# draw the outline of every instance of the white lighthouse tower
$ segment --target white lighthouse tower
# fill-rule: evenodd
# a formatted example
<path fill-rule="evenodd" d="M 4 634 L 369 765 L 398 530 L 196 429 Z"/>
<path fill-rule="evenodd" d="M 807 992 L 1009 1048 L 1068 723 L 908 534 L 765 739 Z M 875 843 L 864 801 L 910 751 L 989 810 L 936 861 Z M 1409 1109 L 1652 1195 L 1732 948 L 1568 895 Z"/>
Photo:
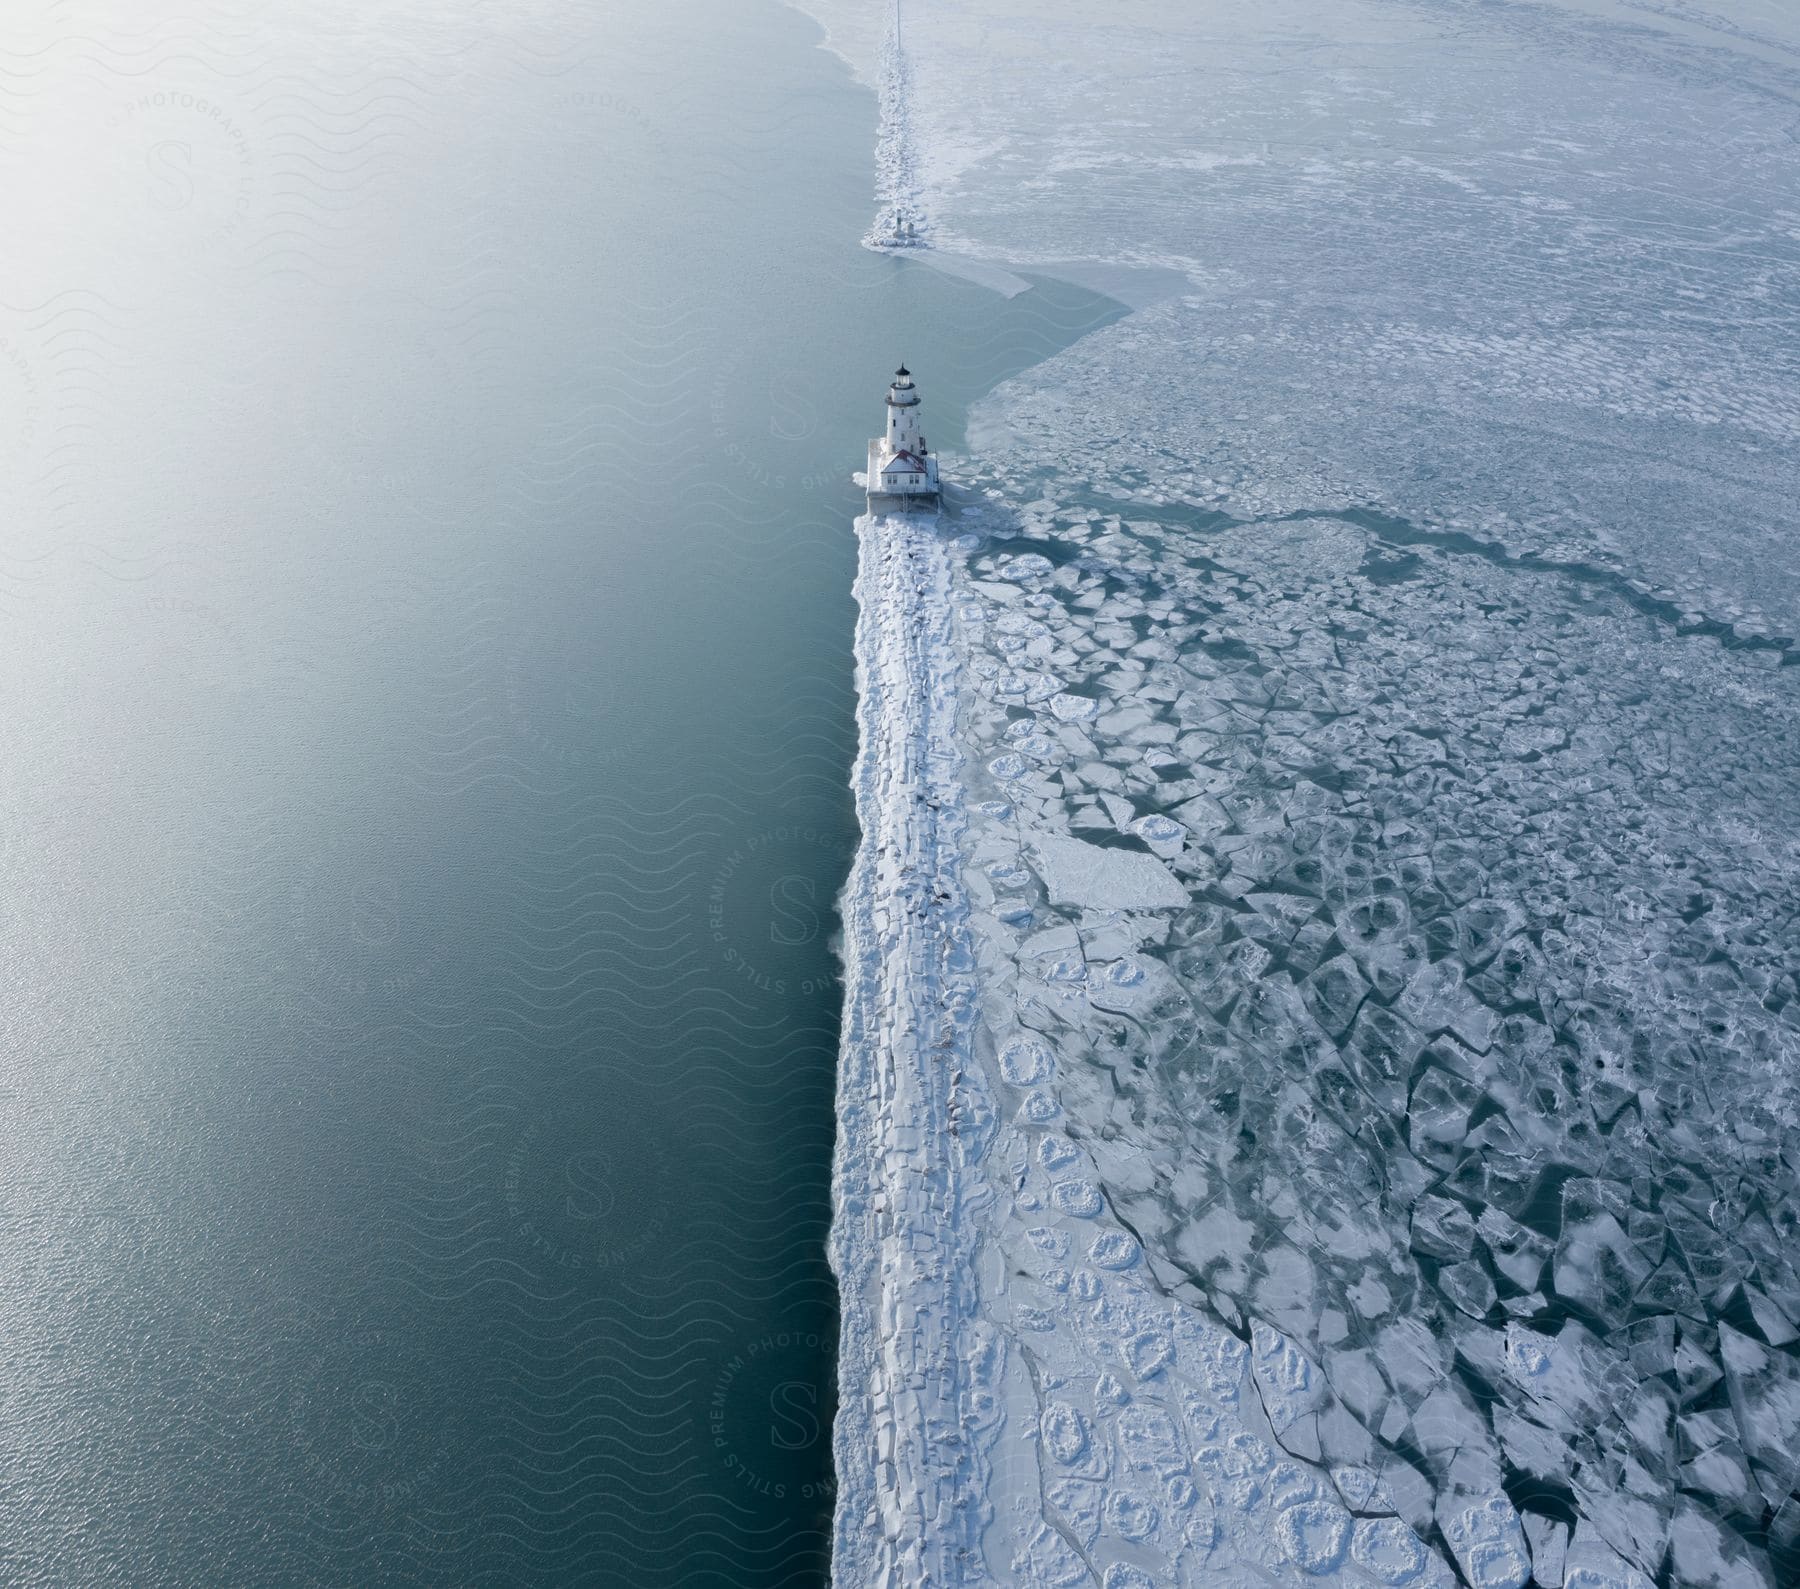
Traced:
<path fill-rule="evenodd" d="M 868 453 L 867 486 L 870 511 L 889 511 L 935 507 L 939 499 L 938 466 L 919 427 L 920 397 L 904 364 L 897 371 L 886 398 L 886 436 L 870 440 Z"/>

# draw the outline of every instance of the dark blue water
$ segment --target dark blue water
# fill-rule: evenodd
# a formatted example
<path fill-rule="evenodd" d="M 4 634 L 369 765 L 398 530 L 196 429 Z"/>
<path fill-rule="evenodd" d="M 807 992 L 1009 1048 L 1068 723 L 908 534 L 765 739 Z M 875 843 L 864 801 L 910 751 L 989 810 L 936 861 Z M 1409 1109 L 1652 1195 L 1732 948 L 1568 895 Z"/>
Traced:
<path fill-rule="evenodd" d="M 39 94 L 8 114 L 34 161 L 0 332 L 13 530 L 1 566 L 7 711 L 3 1069 L 0 1467 L 7 1475 L 0 1577 L 25 1584 L 474 1583 L 758 1584 L 820 1581 L 826 1567 L 837 1298 L 825 1261 L 837 1006 L 833 903 L 851 852 L 853 486 L 887 373 L 903 354 L 921 374 L 933 443 L 956 444 L 965 402 L 1114 313 L 1107 300 L 1049 283 L 1013 301 L 856 247 L 868 220 L 874 104 L 790 11 L 692 0 L 671 9 L 319 21 L 44 17 L 7 40 Z"/>

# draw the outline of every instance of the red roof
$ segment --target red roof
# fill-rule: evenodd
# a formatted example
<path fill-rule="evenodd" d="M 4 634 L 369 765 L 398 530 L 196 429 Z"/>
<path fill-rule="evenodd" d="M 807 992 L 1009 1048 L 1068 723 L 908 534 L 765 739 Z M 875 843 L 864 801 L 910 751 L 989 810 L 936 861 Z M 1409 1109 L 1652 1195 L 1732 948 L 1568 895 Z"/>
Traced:
<path fill-rule="evenodd" d="M 903 462 L 910 470 L 922 470 L 924 466 L 923 460 L 909 451 L 901 451 L 881 469 L 883 473 L 893 470 L 901 466 Z"/>

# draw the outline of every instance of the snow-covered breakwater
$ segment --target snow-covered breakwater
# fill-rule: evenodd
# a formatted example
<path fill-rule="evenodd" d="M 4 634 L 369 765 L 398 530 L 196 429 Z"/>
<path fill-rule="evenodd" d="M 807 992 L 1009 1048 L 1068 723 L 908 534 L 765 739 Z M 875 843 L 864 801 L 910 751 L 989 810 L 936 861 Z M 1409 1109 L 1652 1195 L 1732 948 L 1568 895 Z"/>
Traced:
<path fill-rule="evenodd" d="M 973 1581 L 972 1553 L 986 1514 L 979 1436 L 992 1422 L 992 1333 L 973 1313 L 968 1161 L 979 1152 L 987 1114 L 964 1077 L 972 996 L 966 913 L 956 855 L 957 786 L 948 568 L 936 515 L 870 515 L 859 520 L 857 657 L 860 743 L 854 782 L 862 837 L 843 901 L 847 993 L 839 1088 L 839 1137 L 831 1256 L 842 1294 L 835 1580 L 857 1586 Z"/>
<path fill-rule="evenodd" d="M 864 245 L 876 249 L 917 247 L 926 244 L 926 221 L 920 203 L 915 151 L 910 122 L 907 68 L 899 0 L 892 0 L 887 27 L 880 46 L 876 78 L 880 115 L 876 154 L 877 215 Z"/>

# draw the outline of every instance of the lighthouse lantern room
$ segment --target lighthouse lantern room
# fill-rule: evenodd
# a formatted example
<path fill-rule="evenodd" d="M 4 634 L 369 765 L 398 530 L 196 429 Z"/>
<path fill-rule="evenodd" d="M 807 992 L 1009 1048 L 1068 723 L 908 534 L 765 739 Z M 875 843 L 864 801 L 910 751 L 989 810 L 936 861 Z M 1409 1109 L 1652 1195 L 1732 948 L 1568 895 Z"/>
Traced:
<path fill-rule="evenodd" d="M 930 453 L 919 423 L 920 397 L 904 364 L 897 371 L 886 398 L 887 419 L 884 437 L 871 439 L 868 454 L 867 485 L 870 511 L 889 511 L 936 507 L 939 497 L 937 458 Z"/>

